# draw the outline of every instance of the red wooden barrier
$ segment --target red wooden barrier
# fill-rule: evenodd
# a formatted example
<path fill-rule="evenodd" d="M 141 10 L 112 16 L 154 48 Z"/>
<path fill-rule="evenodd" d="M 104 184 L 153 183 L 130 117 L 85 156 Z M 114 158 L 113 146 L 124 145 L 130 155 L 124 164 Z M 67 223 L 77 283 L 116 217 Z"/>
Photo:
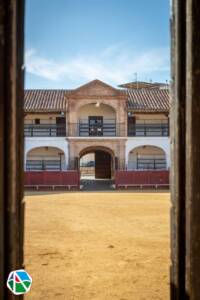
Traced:
<path fill-rule="evenodd" d="M 61 185 L 66 186 L 76 186 L 78 189 L 80 185 L 80 172 L 75 170 L 71 171 L 26 171 L 25 174 L 25 186 L 40 186 L 44 185 L 49 186 L 57 186 Z"/>
<path fill-rule="evenodd" d="M 147 171 L 116 171 L 115 174 L 115 184 L 117 189 L 119 187 L 117 186 L 140 185 L 164 185 L 162 186 L 170 184 L 169 183 L 169 171 L 166 170 L 162 171 L 157 171 L 159 170 L 154 171 L 150 171 L 146 170 Z"/>

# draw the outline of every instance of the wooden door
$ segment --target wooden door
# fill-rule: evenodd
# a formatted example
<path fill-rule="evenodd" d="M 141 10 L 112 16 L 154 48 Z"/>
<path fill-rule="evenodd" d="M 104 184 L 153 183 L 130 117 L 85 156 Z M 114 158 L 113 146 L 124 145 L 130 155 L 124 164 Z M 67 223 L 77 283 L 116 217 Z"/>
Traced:
<path fill-rule="evenodd" d="M 66 118 L 64 117 L 56 117 L 56 124 L 57 126 L 56 131 L 56 135 L 59 136 L 65 136 L 66 134 Z"/>
<path fill-rule="evenodd" d="M 103 134 L 103 117 L 101 116 L 89 116 L 89 135 L 92 136 L 102 136 Z"/>
<path fill-rule="evenodd" d="M 95 178 L 109 179 L 111 178 L 111 156 L 109 153 L 102 151 L 95 151 Z"/>
<path fill-rule="evenodd" d="M 134 116 L 128 116 L 128 136 L 135 136 L 135 128 L 136 120 Z"/>

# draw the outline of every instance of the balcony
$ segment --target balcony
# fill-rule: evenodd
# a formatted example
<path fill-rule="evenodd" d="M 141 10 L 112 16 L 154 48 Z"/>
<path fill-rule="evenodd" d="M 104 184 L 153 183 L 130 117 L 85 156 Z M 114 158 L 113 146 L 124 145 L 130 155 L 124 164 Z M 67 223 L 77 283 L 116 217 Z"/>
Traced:
<path fill-rule="evenodd" d="M 25 124 L 24 127 L 24 136 L 27 137 L 62 137 L 66 136 L 66 125 L 64 124 Z"/>
<path fill-rule="evenodd" d="M 121 137 L 126 136 L 125 123 L 116 123 L 115 121 L 107 119 L 102 122 L 93 123 L 86 121 L 81 121 L 78 123 L 73 123 L 69 124 L 68 132 L 68 136 L 81 137 Z M 24 124 L 24 137 L 66 137 L 66 124 Z M 150 123 L 152 124 L 128 124 L 128 137 L 165 137 L 169 136 L 169 124 Z"/>
<path fill-rule="evenodd" d="M 129 124 L 128 129 L 128 136 L 145 137 L 165 137 L 169 136 L 169 125 L 167 124 L 162 123 L 160 124 L 156 123 L 153 123 L 149 124 Z"/>
<path fill-rule="evenodd" d="M 92 124 L 88 122 L 71 123 L 69 126 L 69 136 L 82 137 L 116 137 L 125 136 L 125 125 L 124 123 L 120 123 L 118 124 L 114 122 L 110 122 L 109 120 L 105 120 L 101 123 L 96 123 Z"/>

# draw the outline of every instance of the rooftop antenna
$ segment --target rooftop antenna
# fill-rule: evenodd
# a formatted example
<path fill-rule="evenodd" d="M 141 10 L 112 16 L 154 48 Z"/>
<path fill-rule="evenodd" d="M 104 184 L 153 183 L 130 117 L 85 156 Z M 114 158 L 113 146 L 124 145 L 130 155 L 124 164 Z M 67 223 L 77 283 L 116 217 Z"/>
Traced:
<path fill-rule="evenodd" d="M 133 74 L 135 75 L 135 79 L 137 90 L 138 88 L 138 76 L 137 72 Z"/>

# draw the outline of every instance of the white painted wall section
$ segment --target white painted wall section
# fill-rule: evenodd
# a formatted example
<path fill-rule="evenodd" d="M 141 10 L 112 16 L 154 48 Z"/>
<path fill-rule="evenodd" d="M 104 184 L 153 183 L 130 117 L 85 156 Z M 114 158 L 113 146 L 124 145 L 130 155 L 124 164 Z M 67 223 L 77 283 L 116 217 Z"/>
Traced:
<path fill-rule="evenodd" d="M 126 152 L 125 150 L 126 155 L 125 160 L 126 158 L 126 166 L 128 166 L 129 152 L 135 148 L 138 147 L 146 145 L 159 147 L 160 148 L 165 152 L 167 167 L 168 170 L 170 167 L 170 141 L 169 137 L 148 137 L 144 136 L 146 137 L 129 137 L 127 138 L 126 147 Z"/>
<path fill-rule="evenodd" d="M 65 171 L 68 167 L 69 155 L 68 142 L 65 137 L 53 137 L 55 138 L 49 137 L 27 137 L 25 138 L 24 153 L 24 169 L 26 169 L 26 165 L 27 155 L 30 150 L 40 147 L 55 147 L 63 151 L 65 155 L 65 163 L 63 164 L 63 168 Z"/>

